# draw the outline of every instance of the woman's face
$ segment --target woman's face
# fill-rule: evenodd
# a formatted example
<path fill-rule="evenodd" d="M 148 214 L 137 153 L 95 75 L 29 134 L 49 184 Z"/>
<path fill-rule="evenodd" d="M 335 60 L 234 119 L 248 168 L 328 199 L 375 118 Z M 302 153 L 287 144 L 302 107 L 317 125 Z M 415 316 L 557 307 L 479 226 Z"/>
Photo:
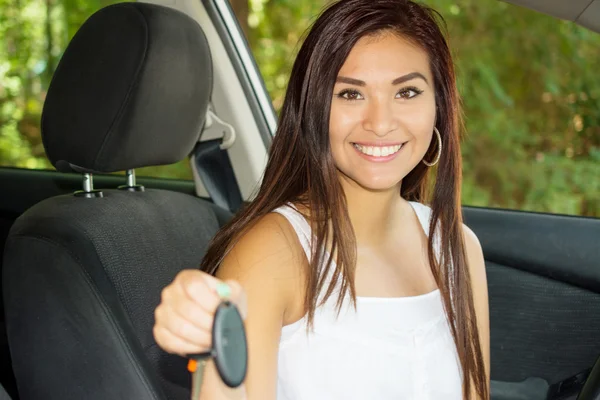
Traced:
<path fill-rule="evenodd" d="M 334 87 L 330 118 L 330 143 L 336 167 L 346 178 L 369 190 L 385 190 L 397 187 L 402 180 L 423 158 L 432 140 L 436 111 L 433 77 L 430 70 L 428 56 L 424 51 L 393 33 L 385 33 L 376 37 L 365 37 L 358 41 L 340 70 Z"/>

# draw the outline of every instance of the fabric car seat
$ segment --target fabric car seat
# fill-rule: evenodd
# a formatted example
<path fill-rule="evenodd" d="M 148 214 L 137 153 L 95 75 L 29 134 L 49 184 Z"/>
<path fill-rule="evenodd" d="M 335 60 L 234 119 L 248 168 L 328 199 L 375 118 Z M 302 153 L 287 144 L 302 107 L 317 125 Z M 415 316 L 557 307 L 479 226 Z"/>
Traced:
<path fill-rule="evenodd" d="M 12 227 L 5 248 L 3 274 L 3 293 L 9 345 L 21 400 L 140 399 L 190 399 L 190 381 L 185 359 L 164 353 L 153 340 L 154 310 L 160 300 L 161 291 L 181 269 L 198 267 L 210 240 L 230 215 L 209 202 L 190 195 L 172 191 L 147 189 L 134 184 L 134 168 L 176 163 L 190 154 L 202 130 L 212 90 L 212 62 L 207 40 L 199 24 L 187 15 L 167 7 L 141 3 L 123 3 L 104 8 L 90 17 L 76 33 L 61 59 L 47 93 L 42 116 L 42 136 L 47 156 L 58 171 L 82 174 L 82 190 L 75 193 L 46 199 L 22 214 Z M 93 188 L 93 174 L 129 171 L 121 188 Z"/>

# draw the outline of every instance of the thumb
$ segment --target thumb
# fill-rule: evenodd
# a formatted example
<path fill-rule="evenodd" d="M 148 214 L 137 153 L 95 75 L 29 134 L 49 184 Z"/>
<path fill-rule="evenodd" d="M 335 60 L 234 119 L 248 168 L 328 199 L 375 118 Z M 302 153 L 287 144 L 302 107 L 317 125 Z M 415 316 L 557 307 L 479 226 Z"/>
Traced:
<path fill-rule="evenodd" d="M 212 292 L 221 299 L 225 300 L 229 300 L 237 306 L 243 319 L 245 319 L 247 312 L 247 301 L 245 292 L 240 284 L 234 280 L 226 280 L 224 281 L 208 274 L 204 274 L 204 279 L 205 283 Z"/>
<path fill-rule="evenodd" d="M 230 299 L 232 296 L 232 288 L 230 282 L 226 282 L 206 273 L 203 273 L 203 278 L 206 285 L 211 291 L 222 299 Z"/>

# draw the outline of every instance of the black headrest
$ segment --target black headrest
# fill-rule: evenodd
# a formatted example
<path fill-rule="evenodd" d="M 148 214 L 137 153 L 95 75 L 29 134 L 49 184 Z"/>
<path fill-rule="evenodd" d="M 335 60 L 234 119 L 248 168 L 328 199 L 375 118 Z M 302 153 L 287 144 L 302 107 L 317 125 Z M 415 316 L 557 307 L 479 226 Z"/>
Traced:
<path fill-rule="evenodd" d="M 66 49 L 50 84 L 42 115 L 42 137 L 47 156 L 59 171 L 98 172 L 114 172 L 141 167 L 175 163 L 185 158 L 193 149 L 203 126 L 212 88 L 212 64 L 208 42 L 198 23 L 184 13 L 162 6 L 140 3 L 121 3 L 104 8 L 93 15 L 83 24 Z"/>

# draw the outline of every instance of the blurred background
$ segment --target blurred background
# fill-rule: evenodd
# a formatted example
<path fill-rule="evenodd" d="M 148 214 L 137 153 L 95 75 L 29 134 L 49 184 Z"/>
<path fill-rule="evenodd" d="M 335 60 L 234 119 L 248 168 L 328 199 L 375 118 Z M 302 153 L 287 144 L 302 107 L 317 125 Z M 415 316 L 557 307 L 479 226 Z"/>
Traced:
<path fill-rule="evenodd" d="M 463 204 L 563 214 L 600 217 L 600 35 L 575 25 L 495 0 L 427 0 L 423 2 L 439 11 L 445 19 L 457 66 L 459 90 L 463 99 L 466 129 L 463 147 L 464 165 Z M 105 0 L 0 0 L 0 167 L 52 169 L 45 156 L 40 136 L 40 118 L 46 90 L 63 50 L 80 25 L 93 13 L 104 6 L 121 1 Z M 290 70 L 302 35 L 328 0 L 230 0 L 256 59 L 276 110 L 281 106 Z M 183 162 L 175 165 L 140 169 L 138 175 L 179 179 L 192 179 L 188 163 Z"/>

